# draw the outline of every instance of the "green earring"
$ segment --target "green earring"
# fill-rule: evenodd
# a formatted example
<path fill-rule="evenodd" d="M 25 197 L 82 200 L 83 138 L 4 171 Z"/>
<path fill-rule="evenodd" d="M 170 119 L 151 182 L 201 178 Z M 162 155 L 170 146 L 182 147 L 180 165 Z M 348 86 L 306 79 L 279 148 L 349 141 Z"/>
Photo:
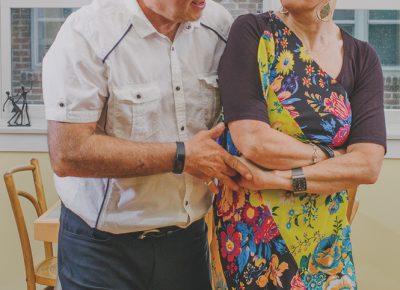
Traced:
<path fill-rule="evenodd" d="M 330 20 L 332 13 L 331 5 L 329 0 L 327 1 L 326 1 L 318 8 L 316 12 L 317 18 L 321 21 L 326 22 Z"/>

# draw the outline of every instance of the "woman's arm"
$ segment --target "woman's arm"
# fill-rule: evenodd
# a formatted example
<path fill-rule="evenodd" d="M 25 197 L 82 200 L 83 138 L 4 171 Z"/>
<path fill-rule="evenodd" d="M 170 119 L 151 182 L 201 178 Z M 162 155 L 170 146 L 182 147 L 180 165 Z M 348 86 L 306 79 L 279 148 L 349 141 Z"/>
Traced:
<path fill-rule="evenodd" d="M 316 164 L 304 167 L 303 168 L 307 181 L 307 193 L 328 194 L 336 192 L 363 184 L 372 184 L 376 182 L 380 172 L 384 156 L 384 147 L 380 145 L 369 143 L 358 143 L 349 146 L 346 154 L 334 158 L 328 159 Z M 292 185 L 291 170 L 273 170 L 269 171 L 261 169 L 247 161 L 253 174 L 253 180 L 251 183 L 240 179 L 239 184 L 243 187 L 253 190 L 270 189 L 282 189 L 290 191 L 293 190 Z"/>
<path fill-rule="evenodd" d="M 258 165 L 264 168 L 282 170 L 288 170 L 293 168 L 307 166 L 313 164 L 313 157 L 315 153 L 317 163 L 326 159 L 328 157 L 317 147 L 299 141 L 292 137 L 278 131 L 270 127 L 270 125 L 264 122 L 255 120 L 239 120 L 228 123 L 228 125 L 235 145 L 245 158 Z M 338 150 L 334 155 L 341 155 Z"/>

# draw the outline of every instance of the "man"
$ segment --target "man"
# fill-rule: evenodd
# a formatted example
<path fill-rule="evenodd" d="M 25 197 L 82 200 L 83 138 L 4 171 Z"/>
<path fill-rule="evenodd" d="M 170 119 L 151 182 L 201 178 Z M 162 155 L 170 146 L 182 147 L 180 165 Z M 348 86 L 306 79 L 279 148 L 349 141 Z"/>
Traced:
<path fill-rule="evenodd" d="M 252 178 L 248 169 L 227 153 L 213 140 L 223 133 L 225 127 L 221 124 L 210 130 L 220 110 L 217 89 L 216 71 L 232 19 L 228 12 L 212 1 L 198 0 L 94 0 L 92 4 L 71 15 L 61 29 L 43 64 L 43 84 L 50 152 L 57 190 L 63 203 L 60 224 L 59 249 L 59 276 L 63 289 L 183 289 L 211 289 L 206 231 L 203 217 L 210 207 L 212 196 L 208 190 L 215 191 L 214 177 L 236 189 L 238 184 L 231 178 L 238 174 Z"/>

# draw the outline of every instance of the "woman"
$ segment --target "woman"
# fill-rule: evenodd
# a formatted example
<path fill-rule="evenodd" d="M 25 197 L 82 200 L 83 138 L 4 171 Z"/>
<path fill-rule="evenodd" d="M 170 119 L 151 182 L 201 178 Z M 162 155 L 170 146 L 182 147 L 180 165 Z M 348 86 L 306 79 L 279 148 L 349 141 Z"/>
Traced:
<path fill-rule="evenodd" d="M 375 51 L 366 43 L 355 39 L 334 24 L 332 16 L 336 1 L 306 0 L 283 0 L 281 12 L 240 16 L 233 25 L 225 52 L 219 68 L 219 81 L 224 109 L 225 120 L 230 130 L 221 141 L 232 154 L 241 154 L 253 171 L 253 182 L 239 180 L 243 190 L 235 192 L 222 185 L 214 203 L 215 235 L 212 245 L 212 263 L 215 289 L 357 289 L 350 239 L 350 227 L 346 216 L 348 197 L 345 189 L 376 182 L 385 153 L 386 143 L 383 103 L 383 79 L 381 67 Z"/>

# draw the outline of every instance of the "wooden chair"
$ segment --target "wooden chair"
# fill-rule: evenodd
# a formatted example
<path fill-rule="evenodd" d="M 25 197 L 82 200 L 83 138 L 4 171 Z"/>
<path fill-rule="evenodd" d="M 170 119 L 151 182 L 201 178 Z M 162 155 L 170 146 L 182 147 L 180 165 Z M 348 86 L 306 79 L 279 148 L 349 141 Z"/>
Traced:
<path fill-rule="evenodd" d="M 28 290 L 36 290 L 36 283 L 39 284 L 49 286 L 45 290 L 53 289 L 56 284 L 57 274 L 57 259 L 53 254 L 52 242 L 44 242 L 45 260 L 41 262 L 35 267 L 33 261 L 32 251 L 28 234 L 26 224 L 19 197 L 23 197 L 29 200 L 34 206 L 38 216 L 42 215 L 47 209 L 39 165 L 38 160 L 32 159 L 29 165 L 15 168 L 4 174 L 4 179 L 9 196 L 12 208 L 16 222 L 20 239 L 23 255 L 25 267 L 27 287 Z M 23 172 L 25 171 L 32 172 L 36 195 L 36 196 L 24 191 L 18 190 L 14 181 L 14 173 Z"/>

